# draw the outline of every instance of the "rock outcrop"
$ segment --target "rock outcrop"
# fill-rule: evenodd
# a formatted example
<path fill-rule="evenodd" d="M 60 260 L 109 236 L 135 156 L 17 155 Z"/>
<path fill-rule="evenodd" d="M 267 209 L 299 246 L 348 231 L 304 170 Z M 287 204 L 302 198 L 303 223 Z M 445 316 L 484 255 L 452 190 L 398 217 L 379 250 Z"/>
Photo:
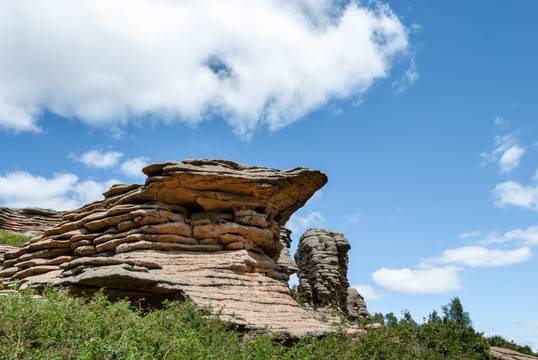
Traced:
<path fill-rule="evenodd" d="M 353 288 L 350 288 L 346 291 L 348 292 L 347 301 L 347 308 L 348 318 L 351 320 L 356 320 L 359 318 L 370 319 L 371 315 L 367 309 L 366 303 L 363 297 L 359 294 L 357 290 Z"/>
<path fill-rule="evenodd" d="M 190 298 L 196 306 L 210 305 L 222 309 L 222 317 L 248 329 L 263 329 L 266 325 L 273 331 L 292 337 L 326 334 L 331 328 L 313 318 L 293 300 L 287 287 L 288 273 L 277 263 L 281 250 L 281 226 L 328 180 L 321 171 L 300 168 L 284 171 L 240 164 L 223 160 L 186 160 L 146 166 L 142 171 L 148 176 L 144 185 L 116 185 L 104 194 L 105 199 L 64 214 L 61 222 L 25 244 L 22 248 L 4 254 L 4 264 L 0 276 L 12 281 L 18 279 L 24 287 L 30 286 L 39 288 L 48 283 L 65 286 L 75 293 L 91 293 L 103 287 L 107 293 L 158 303 L 164 299 Z"/>
<path fill-rule="evenodd" d="M 278 263 L 284 270 L 288 275 L 291 275 L 298 272 L 299 270 L 297 266 L 291 257 L 290 253 L 289 251 L 292 239 L 291 238 L 291 230 L 290 230 L 283 226 L 281 226 L 280 231 L 280 242 L 283 247 L 281 251 L 278 259 Z"/>
<path fill-rule="evenodd" d="M 62 213 L 50 210 L 27 208 L 14 211 L 5 207 L 0 207 L 0 230 L 7 231 L 7 232 L 33 236 L 42 233 L 47 229 L 56 225 L 60 222 Z"/>
<path fill-rule="evenodd" d="M 4 255 L 6 252 L 13 251 L 17 250 L 18 248 L 14 246 L 8 245 L 0 244 L 0 269 L 2 269 L 4 260 Z"/>
<path fill-rule="evenodd" d="M 518 352 L 511 350 L 493 346 L 491 347 L 490 348 L 490 354 L 494 359 L 505 360 L 538 360 L 538 357 L 522 354 Z"/>
<path fill-rule="evenodd" d="M 317 229 L 309 229 L 301 236 L 295 256 L 295 260 L 299 270 L 298 275 L 299 281 L 298 290 L 308 302 L 312 303 L 316 309 L 321 308 L 338 309 L 347 314 L 347 300 L 349 283 L 347 279 L 348 257 L 347 253 L 350 248 L 348 240 L 340 233 L 329 230 Z"/>

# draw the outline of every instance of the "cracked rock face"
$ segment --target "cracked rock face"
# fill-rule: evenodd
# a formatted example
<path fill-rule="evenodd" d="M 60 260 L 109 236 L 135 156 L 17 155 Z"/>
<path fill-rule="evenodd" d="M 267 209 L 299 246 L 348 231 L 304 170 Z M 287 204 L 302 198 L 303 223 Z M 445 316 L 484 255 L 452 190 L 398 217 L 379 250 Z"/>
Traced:
<path fill-rule="evenodd" d="M 349 288 L 347 292 L 348 292 L 347 301 L 347 308 L 350 320 L 355 320 L 361 318 L 370 319 L 371 315 L 367 309 L 366 303 L 363 297 L 359 294 L 357 290 L 353 288 Z"/>
<path fill-rule="evenodd" d="M 148 176 L 144 185 L 116 185 L 104 194 L 105 199 L 64 214 L 61 222 L 28 242 L 21 248 L 4 254 L 4 263 L 0 275 L 10 281 L 19 280 L 24 286 L 42 287 L 46 283 L 65 286 L 75 293 L 91 293 L 105 287 L 105 292 L 158 303 L 164 299 L 190 298 L 196 306 L 211 305 L 222 310 L 222 317 L 248 329 L 261 329 L 266 327 L 289 338 L 307 335 L 321 335 L 330 331 L 329 327 L 314 319 L 292 299 L 287 284 L 289 270 L 276 263 L 282 250 L 281 227 L 327 180 L 325 174 L 316 170 L 297 168 L 284 171 L 240 164 L 223 160 L 186 160 L 146 166 L 142 171 Z"/>
<path fill-rule="evenodd" d="M 300 238 L 295 258 L 299 270 L 298 274 L 299 282 L 298 291 L 317 308 L 337 308 L 346 313 L 349 283 L 347 279 L 348 257 L 347 253 L 350 248 L 350 244 L 343 234 L 329 230 L 317 229 L 309 229 Z"/>

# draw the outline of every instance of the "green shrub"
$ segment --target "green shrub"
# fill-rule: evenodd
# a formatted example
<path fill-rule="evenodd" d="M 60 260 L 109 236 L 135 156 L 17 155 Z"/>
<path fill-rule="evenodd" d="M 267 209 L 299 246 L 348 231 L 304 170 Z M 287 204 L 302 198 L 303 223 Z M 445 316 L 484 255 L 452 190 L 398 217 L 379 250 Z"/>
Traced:
<path fill-rule="evenodd" d="M 0 230 L 0 244 L 10 245 L 19 247 L 23 245 L 24 243 L 32 238 L 31 236 L 27 236 L 19 234 L 16 234 Z"/>

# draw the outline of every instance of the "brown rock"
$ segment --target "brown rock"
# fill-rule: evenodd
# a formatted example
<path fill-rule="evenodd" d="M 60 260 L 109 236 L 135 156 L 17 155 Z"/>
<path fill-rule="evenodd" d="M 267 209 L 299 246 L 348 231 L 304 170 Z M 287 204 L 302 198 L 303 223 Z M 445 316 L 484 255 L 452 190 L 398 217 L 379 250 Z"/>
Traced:
<path fill-rule="evenodd" d="M 24 235 L 33 236 L 44 232 L 46 229 L 56 225 L 61 221 L 62 212 L 57 212 L 49 210 L 30 208 L 23 209 L 15 211 L 5 207 L 0 207 L 0 230 Z"/>
<path fill-rule="evenodd" d="M 347 309 L 348 315 L 351 320 L 356 320 L 357 318 L 361 318 L 370 319 L 371 315 L 367 309 L 366 303 L 363 297 L 359 294 L 357 290 L 353 288 L 348 288 L 347 293 L 348 291 L 347 302 Z"/>
<path fill-rule="evenodd" d="M 490 349 L 490 354 L 494 359 L 505 360 L 538 360 L 538 357 L 522 354 L 518 352 L 511 350 L 498 347 L 491 346 Z"/>
<path fill-rule="evenodd" d="M 120 292 L 134 299 L 143 298 L 157 306 L 164 298 L 175 299 L 189 297 L 196 306 L 210 305 L 222 311 L 223 317 L 249 329 L 262 329 L 267 325 L 273 332 L 282 333 L 287 337 L 326 334 L 331 328 L 314 319 L 293 300 L 287 285 L 288 271 L 276 262 L 283 246 L 280 241 L 279 227 L 326 182 L 326 176 L 319 171 L 300 168 L 284 171 L 240 164 L 222 160 L 187 160 L 150 165 L 144 169 L 147 179 L 145 185 L 116 185 L 104 194 L 105 199 L 64 214 L 62 222 L 46 230 L 43 235 L 4 255 L 4 268 L 0 273 L 9 281 L 20 279 L 23 288 L 30 286 L 41 288 L 47 283 L 66 286 L 75 294 L 94 291 L 103 287 L 107 293 Z"/>
<path fill-rule="evenodd" d="M 292 241 L 291 236 L 291 231 L 283 226 L 280 228 L 280 232 L 279 236 L 282 249 L 280 255 L 278 259 L 278 264 L 283 267 L 285 272 L 289 275 L 296 273 L 300 270 L 292 259 L 289 250 Z"/>
<path fill-rule="evenodd" d="M 337 308 L 346 313 L 349 282 L 348 283 L 347 276 L 348 257 L 347 252 L 350 248 L 348 240 L 340 233 L 329 230 L 317 229 L 309 229 L 301 236 L 295 258 L 299 270 L 298 274 L 299 282 L 298 290 L 307 300 L 312 302 L 316 308 Z"/>

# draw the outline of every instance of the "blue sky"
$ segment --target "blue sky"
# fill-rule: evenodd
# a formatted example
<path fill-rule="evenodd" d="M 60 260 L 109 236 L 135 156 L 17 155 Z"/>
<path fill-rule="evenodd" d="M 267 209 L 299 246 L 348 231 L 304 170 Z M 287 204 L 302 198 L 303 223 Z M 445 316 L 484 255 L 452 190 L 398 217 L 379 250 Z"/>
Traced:
<path fill-rule="evenodd" d="M 295 244 L 307 227 L 321 227 L 343 232 L 352 245 L 348 278 L 366 298 L 370 312 L 397 313 L 407 308 L 417 320 L 458 296 L 480 332 L 500 334 L 538 349 L 538 289 L 533 275 L 538 273 L 538 97 L 537 2 L 397 1 L 374 3 L 323 0 L 197 1 L 48 1 L 7 0 L 0 5 L 0 205 L 16 207 L 35 206 L 67 210 L 98 199 L 113 182 L 144 182 L 139 169 L 149 162 L 194 158 L 218 158 L 282 169 L 300 166 L 319 169 L 327 173 L 330 182 L 289 221 Z"/>

